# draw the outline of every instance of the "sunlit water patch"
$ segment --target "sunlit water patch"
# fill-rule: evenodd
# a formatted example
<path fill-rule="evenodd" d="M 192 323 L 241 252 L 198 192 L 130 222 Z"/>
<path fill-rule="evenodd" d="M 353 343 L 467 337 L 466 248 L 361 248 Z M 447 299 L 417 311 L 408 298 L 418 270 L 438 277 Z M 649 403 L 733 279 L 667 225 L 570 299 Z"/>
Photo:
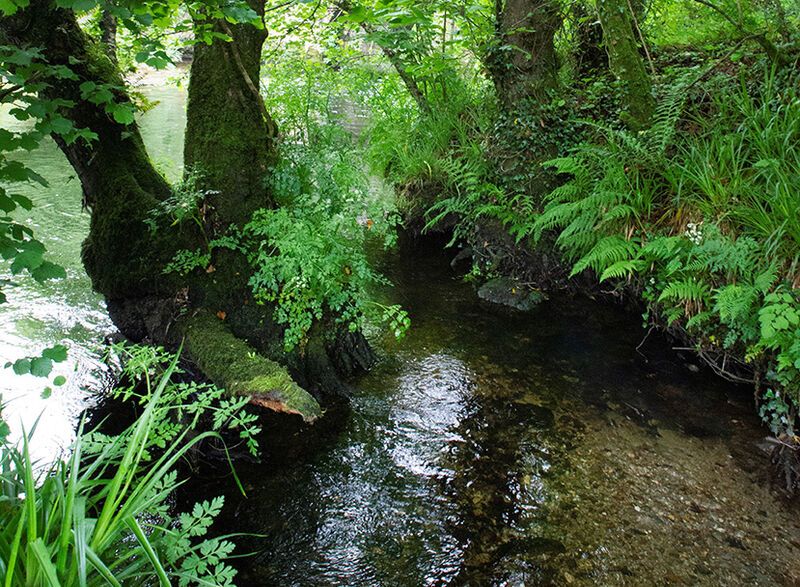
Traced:
<path fill-rule="evenodd" d="M 7 404 L 4 413 L 17 435 L 23 428 L 30 430 L 37 421 L 34 446 L 36 455 L 49 459 L 74 438 L 75 419 L 82 409 L 93 402 L 97 391 L 104 386 L 104 368 L 100 359 L 102 340 L 114 331 L 101 297 L 93 291 L 80 259 L 81 245 L 89 228 L 89 213 L 83 209 L 80 184 L 66 159 L 53 142 L 47 139 L 34 152 L 24 153 L 24 162 L 48 181 L 49 186 L 29 185 L 15 186 L 15 191 L 29 197 L 36 204 L 32 211 L 16 216 L 20 221 L 33 228 L 37 237 L 47 246 L 49 259 L 65 268 L 68 278 L 40 284 L 25 275 L 11 276 L 6 266 L 0 278 L 12 279 L 13 285 L 6 288 L 8 302 L 0 306 L 0 317 L 3 327 L 0 337 L 0 365 L 23 357 L 37 354 L 44 348 L 60 343 L 69 346 L 68 361 L 56 365 L 49 379 L 61 374 L 67 378 L 67 384 L 54 388 L 50 398 L 42 397 L 43 389 L 52 385 L 48 380 L 28 375 L 18 377 L 9 369 L 0 370 L 0 393 Z M 185 92 L 175 86 L 155 87 L 141 86 L 141 91 L 156 104 L 141 119 L 142 132 L 151 156 L 159 169 L 173 181 L 182 174 L 182 154 L 185 119 Z M 0 118 L 5 129 L 22 129 L 26 124 L 3 112 Z"/>

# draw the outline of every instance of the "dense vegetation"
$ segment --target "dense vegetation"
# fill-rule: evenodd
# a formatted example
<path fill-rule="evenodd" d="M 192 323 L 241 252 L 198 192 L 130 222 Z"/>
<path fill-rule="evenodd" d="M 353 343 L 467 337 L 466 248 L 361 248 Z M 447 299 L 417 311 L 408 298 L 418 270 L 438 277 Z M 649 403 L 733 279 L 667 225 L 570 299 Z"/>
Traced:
<path fill-rule="evenodd" d="M 2 421 L 0 563 L 9 584 L 113 582 L 150 574 L 162 582 L 229 584 L 234 576 L 224 562 L 233 545 L 220 538 L 198 543 L 222 502 L 206 503 L 178 518 L 161 506 L 178 482 L 174 465 L 189 448 L 229 425 L 255 450 L 255 417 L 241 412 L 247 402 L 315 419 L 326 402 L 347 390 L 341 379 L 369 366 L 372 354 L 361 331 L 378 324 L 400 337 L 411 324 L 404 310 L 373 299 L 375 286 L 389 283 L 372 265 L 369 249 L 393 246 L 399 225 L 414 233 L 444 231 L 471 256 L 469 279 L 482 283 L 501 276 L 546 294 L 568 289 L 626 299 L 642 310 L 647 328 L 665 328 L 722 376 L 754 385 L 760 414 L 778 440 L 789 486 L 800 481 L 795 430 L 800 391 L 800 94 L 796 72 L 798 8 L 790 2 L 563 0 L 485 0 L 264 2 L 248 1 L 0 0 L 0 100 L 12 116 L 31 123 L 23 133 L 0 129 L 0 250 L 14 280 L 25 272 L 38 281 L 66 277 L 19 214 L 37 203 L 15 192 L 16 184 L 46 181 L 23 157 L 51 136 L 76 170 L 93 223 L 82 256 L 95 288 L 105 296 L 113 320 L 128 338 L 177 349 L 184 340 L 188 359 L 217 386 L 173 381 L 177 363 L 138 347 L 127 352 L 128 377 L 138 378 L 146 409 L 132 426 L 116 437 L 80 431 L 70 459 L 40 474 L 27 453 L 28 437 L 15 445 Z M 149 107 L 130 81 L 143 68 L 170 68 L 191 53 L 184 180 L 171 186 L 149 160 L 136 124 L 136 113 Z M 47 378 L 66 349 L 57 345 L 6 367 Z M 189 434 L 204 421 L 208 432 Z"/>

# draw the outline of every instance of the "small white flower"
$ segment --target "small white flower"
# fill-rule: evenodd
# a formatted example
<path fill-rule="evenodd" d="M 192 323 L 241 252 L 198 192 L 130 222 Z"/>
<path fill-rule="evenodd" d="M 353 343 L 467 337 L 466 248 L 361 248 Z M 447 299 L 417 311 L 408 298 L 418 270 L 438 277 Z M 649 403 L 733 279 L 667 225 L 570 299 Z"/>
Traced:
<path fill-rule="evenodd" d="M 697 224 L 693 222 L 688 222 L 686 230 L 684 234 L 693 244 L 698 245 L 702 242 L 702 223 Z"/>

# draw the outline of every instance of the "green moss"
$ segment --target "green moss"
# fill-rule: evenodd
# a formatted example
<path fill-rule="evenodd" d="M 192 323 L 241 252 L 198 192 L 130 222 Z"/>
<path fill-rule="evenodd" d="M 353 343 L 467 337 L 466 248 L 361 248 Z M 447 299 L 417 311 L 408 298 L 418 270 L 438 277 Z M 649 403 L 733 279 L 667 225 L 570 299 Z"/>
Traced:
<path fill-rule="evenodd" d="M 217 384 L 233 394 L 251 396 L 253 403 L 276 411 L 299 414 L 307 421 L 315 421 L 322 413 L 321 407 L 311 395 L 296 384 L 283 366 L 258 354 L 244 341 L 234 336 L 222 321 L 209 313 L 201 313 L 185 320 L 183 327 L 186 337 L 186 350 L 203 372 Z"/>
<path fill-rule="evenodd" d="M 647 72 L 634 35 L 633 24 L 626 0 L 597 0 L 597 8 L 604 35 L 605 46 L 609 57 L 610 68 L 622 85 L 625 111 L 622 116 L 624 123 L 635 129 L 647 126 L 655 108 L 655 102 L 652 92 L 652 82 Z"/>

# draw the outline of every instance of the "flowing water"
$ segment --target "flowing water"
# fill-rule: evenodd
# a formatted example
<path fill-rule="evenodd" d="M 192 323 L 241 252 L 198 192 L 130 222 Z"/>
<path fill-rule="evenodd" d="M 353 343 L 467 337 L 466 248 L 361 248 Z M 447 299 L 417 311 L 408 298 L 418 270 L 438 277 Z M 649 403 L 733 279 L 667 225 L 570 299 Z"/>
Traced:
<path fill-rule="evenodd" d="M 327 423 L 290 430 L 266 427 L 266 462 L 236 466 L 248 493 L 243 499 L 228 477 L 209 477 L 190 487 L 191 496 L 226 494 L 228 512 L 218 531 L 246 531 L 267 536 L 247 545 L 258 553 L 242 561 L 242 585 L 415 585 L 684 584 L 773 585 L 800 582 L 800 533 L 796 513 L 768 488 L 766 460 L 756 447 L 763 434 L 754 415 L 750 390 L 730 387 L 709 375 L 695 373 L 654 334 L 636 351 L 644 333 L 634 316 L 584 299 L 550 300 L 528 315 L 512 314 L 478 303 L 472 287 L 455 275 L 442 251 L 405 249 L 385 262 L 394 284 L 389 296 L 409 309 L 414 323 L 405 340 L 379 342 L 384 361 L 357 383 L 350 409 L 331 414 Z"/>
<path fill-rule="evenodd" d="M 88 232 L 89 215 L 81 206 L 81 188 L 72 168 L 53 142 L 47 139 L 35 152 L 25 154 L 25 163 L 48 181 L 49 186 L 32 185 L 16 187 L 16 191 L 29 197 L 36 203 L 33 211 L 16 217 L 33 228 L 37 237 L 44 242 L 48 250 L 48 258 L 67 269 L 67 279 L 38 284 L 27 275 L 11 276 L 3 266 L 0 279 L 9 278 L 14 285 L 5 289 L 9 302 L 0 306 L 0 395 L 6 404 L 4 414 L 17 434 L 24 427 L 29 431 L 38 419 L 35 448 L 38 455 L 47 457 L 70 443 L 73 437 L 76 418 L 82 409 L 94 401 L 94 396 L 104 385 L 104 370 L 99 358 L 102 339 L 114 331 L 101 297 L 94 292 L 80 260 L 81 243 Z M 152 158 L 170 179 L 180 178 L 185 117 L 185 93 L 177 87 L 147 85 L 140 88 L 155 105 L 141 120 L 142 131 Z M 67 385 L 55 389 L 50 399 L 42 398 L 42 391 L 49 384 L 47 380 L 29 375 L 19 376 L 2 367 L 6 362 L 37 354 L 43 349 L 58 342 L 69 346 L 68 361 L 55 366 L 52 376 L 59 374 L 67 376 Z M 21 129 L 28 123 L 18 121 L 4 112 L 0 112 L 0 123 L 4 128 Z"/>
<path fill-rule="evenodd" d="M 236 469 L 248 492 L 243 498 L 223 465 L 203 465 L 186 487 L 182 501 L 223 493 L 227 504 L 214 532 L 253 532 L 263 537 L 239 538 L 240 550 L 256 553 L 239 561 L 239 585 L 461 585 L 620 584 L 792 585 L 800 583 L 800 532 L 795 508 L 770 487 L 768 461 L 759 446 L 763 438 L 749 390 L 733 387 L 690 367 L 691 357 L 680 357 L 654 334 L 637 350 L 644 333 L 636 316 L 583 299 L 551 299 L 529 314 L 513 314 L 478 303 L 472 287 L 453 272 L 442 249 L 405 247 L 381 261 L 395 285 L 385 295 L 409 309 L 414 324 L 404 340 L 375 339 L 383 361 L 356 383 L 350 408 L 336 408 L 312 428 L 278 417 L 267 419 L 262 463 L 239 462 Z M 79 244 L 88 227 L 76 180 L 55 147 L 45 144 L 28 162 L 52 182 L 49 190 L 36 189 L 33 221 L 57 261 L 68 267 L 69 279 L 41 286 L 22 278 L 0 311 L 4 321 L 0 350 L 4 362 L 64 339 L 71 339 L 71 386 L 48 400 L 37 399 L 42 382 L 2 374 L 2 392 L 15 397 L 13 412 L 29 417 L 44 408 L 52 412 L 47 430 L 68 439 L 76 412 L 86 399 L 80 387 L 97 385 L 96 346 L 112 328 L 79 263 Z M 162 101 L 142 118 L 144 134 L 152 155 L 175 178 L 180 172 L 184 95 L 178 89 L 148 88 L 147 95 Z"/>

